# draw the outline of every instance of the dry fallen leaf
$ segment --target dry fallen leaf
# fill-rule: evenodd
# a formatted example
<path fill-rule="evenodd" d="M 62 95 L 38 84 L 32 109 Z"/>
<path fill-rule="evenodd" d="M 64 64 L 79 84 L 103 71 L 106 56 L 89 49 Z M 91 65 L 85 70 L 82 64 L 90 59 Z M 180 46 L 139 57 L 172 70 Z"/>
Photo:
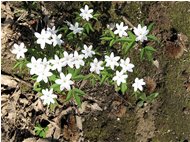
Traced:
<path fill-rule="evenodd" d="M 95 111 L 102 111 L 102 108 L 96 103 L 92 103 L 94 104 L 90 105 L 91 109 Z"/>
<path fill-rule="evenodd" d="M 21 142 L 37 142 L 37 139 L 35 138 L 28 138 L 26 139 L 25 139 Z"/>
<path fill-rule="evenodd" d="M 154 92 L 154 91 L 156 87 L 156 82 L 155 82 L 153 78 L 152 80 L 152 78 L 148 76 L 148 77 L 145 78 L 146 86 L 148 92 L 150 93 Z"/>
<path fill-rule="evenodd" d="M 111 107 L 112 109 L 110 114 L 108 115 L 112 118 L 118 118 L 119 116 L 119 118 L 123 117 L 126 113 L 127 109 L 126 106 L 124 106 L 121 102 L 117 101 L 113 101 L 111 105 Z"/>
<path fill-rule="evenodd" d="M 158 60 L 154 60 L 153 63 L 159 70 L 159 68 L 160 66 Z"/>
<path fill-rule="evenodd" d="M 11 88 L 16 88 L 18 84 L 16 80 L 15 82 L 15 79 L 13 77 L 6 75 L 1 75 L 1 84 L 7 86 Z"/>
<path fill-rule="evenodd" d="M 186 82 L 188 83 L 185 83 L 185 85 L 187 92 L 190 92 L 190 82 Z"/>

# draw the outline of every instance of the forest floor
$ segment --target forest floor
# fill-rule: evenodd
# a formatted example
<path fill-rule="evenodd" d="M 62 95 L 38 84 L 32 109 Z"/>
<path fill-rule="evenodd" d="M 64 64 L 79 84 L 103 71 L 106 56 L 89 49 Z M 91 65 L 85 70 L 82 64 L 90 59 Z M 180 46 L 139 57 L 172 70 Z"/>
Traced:
<path fill-rule="evenodd" d="M 186 142 L 190 141 L 190 25 L 190 2 L 1 2 L 1 85 L 1 140 L 4 142 L 48 142 L 52 141 L 65 142 L 76 142 L 83 138 L 85 142 L 182 142 Z M 13 69 L 16 61 L 10 51 L 14 43 L 21 41 L 29 45 L 34 41 L 31 35 L 36 30 L 43 28 L 43 21 L 46 14 L 49 18 L 48 23 L 54 23 L 56 27 L 65 24 L 64 21 L 72 19 L 72 12 L 77 11 L 86 3 L 103 14 L 98 22 L 94 24 L 96 31 L 95 37 L 100 36 L 98 31 L 100 27 L 120 19 L 119 17 L 125 16 L 129 21 L 135 25 L 144 20 L 145 23 L 155 22 L 153 33 L 160 40 L 160 44 L 156 47 L 157 51 L 154 56 L 155 66 L 148 62 L 142 62 L 137 55 L 129 54 L 129 55 L 135 66 L 142 66 L 134 74 L 154 80 L 156 87 L 154 90 L 159 93 L 159 97 L 155 99 L 152 103 L 146 104 L 142 107 L 138 107 L 135 98 L 129 94 L 125 94 L 126 101 L 120 98 L 111 86 L 99 86 L 97 83 L 95 87 L 85 86 L 84 88 L 87 95 L 83 98 L 81 112 L 80 116 L 76 115 L 73 108 L 67 104 L 62 104 L 55 108 L 54 112 L 50 111 L 42 105 L 41 101 L 32 89 L 33 82 L 30 80 L 30 76 L 27 69 L 20 72 L 19 69 Z M 34 128 L 37 122 L 44 126 L 48 126 L 47 139 L 42 139 L 35 135 Z M 77 127 L 81 128 L 80 132 Z"/>

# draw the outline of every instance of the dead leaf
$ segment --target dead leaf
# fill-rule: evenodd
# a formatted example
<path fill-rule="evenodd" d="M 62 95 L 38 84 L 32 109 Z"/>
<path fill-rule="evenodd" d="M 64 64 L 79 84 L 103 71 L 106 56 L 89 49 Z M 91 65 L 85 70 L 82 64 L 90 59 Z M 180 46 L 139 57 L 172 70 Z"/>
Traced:
<path fill-rule="evenodd" d="M 7 86 L 11 88 L 16 88 L 18 84 L 16 80 L 15 82 L 15 79 L 13 77 L 6 75 L 1 75 L 1 84 Z"/>
<path fill-rule="evenodd" d="M 102 111 L 102 108 L 96 103 L 92 103 L 94 104 L 90 105 L 91 109 L 95 111 Z"/>
<path fill-rule="evenodd" d="M 174 58 L 176 59 L 181 57 L 183 55 L 184 51 L 184 46 L 180 46 L 182 45 L 177 42 L 175 42 L 167 41 L 166 44 L 166 53 L 169 57 Z"/>
<path fill-rule="evenodd" d="M 35 138 L 26 138 L 28 139 L 24 139 L 23 142 L 37 142 L 37 139 Z"/>
<path fill-rule="evenodd" d="M 188 83 L 185 83 L 185 85 L 187 92 L 190 92 L 190 82 L 186 82 Z"/>
<path fill-rule="evenodd" d="M 154 60 L 153 63 L 159 70 L 159 68 L 160 66 L 158 60 Z"/>
<path fill-rule="evenodd" d="M 122 117 L 126 114 L 127 108 L 126 110 L 126 106 L 124 106 L 121 102 L 117 101 L 113 101 L 111 105 L 112 110 L 111 111 L 109 115 L 109 117 L 113 118 L 117 117 L 115 118 Z"/>
<path fill-rule="evenodd" d="M 152 78 L 148 76 L 149 77 L 145 77 L 146 87 L 147 91 L 150 93 L 154 92 L 154 91 L 156 87 L 156 82 L 155 82 L 153 78 L 152 80 Z"/>

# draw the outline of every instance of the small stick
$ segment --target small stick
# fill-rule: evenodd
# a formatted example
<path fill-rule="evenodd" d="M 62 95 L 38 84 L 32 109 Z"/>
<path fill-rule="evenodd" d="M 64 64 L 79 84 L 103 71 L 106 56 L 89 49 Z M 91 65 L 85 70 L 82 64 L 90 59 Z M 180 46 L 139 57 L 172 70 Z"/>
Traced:
<path fill-rule="evenodd" d="M 123 18 L 124 22 L 130 26 L 132 28 L 134 28 L 134 25 L 123 16 Z"/>

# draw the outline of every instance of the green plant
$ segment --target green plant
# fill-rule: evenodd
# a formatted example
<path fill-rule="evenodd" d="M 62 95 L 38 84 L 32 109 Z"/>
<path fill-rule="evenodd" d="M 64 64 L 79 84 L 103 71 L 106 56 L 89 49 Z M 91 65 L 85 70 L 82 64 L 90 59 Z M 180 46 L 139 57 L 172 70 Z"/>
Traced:
<path fill-rule="evenodd" d="M 36 125 L 34 131 L 36 132 L 34 133 L 40 137 L 45 138 L 46 136 L 46 134 L 48 130 L 48 126 L 47 125 L 44 129 L 39 123 L 37 124 Z"/>

